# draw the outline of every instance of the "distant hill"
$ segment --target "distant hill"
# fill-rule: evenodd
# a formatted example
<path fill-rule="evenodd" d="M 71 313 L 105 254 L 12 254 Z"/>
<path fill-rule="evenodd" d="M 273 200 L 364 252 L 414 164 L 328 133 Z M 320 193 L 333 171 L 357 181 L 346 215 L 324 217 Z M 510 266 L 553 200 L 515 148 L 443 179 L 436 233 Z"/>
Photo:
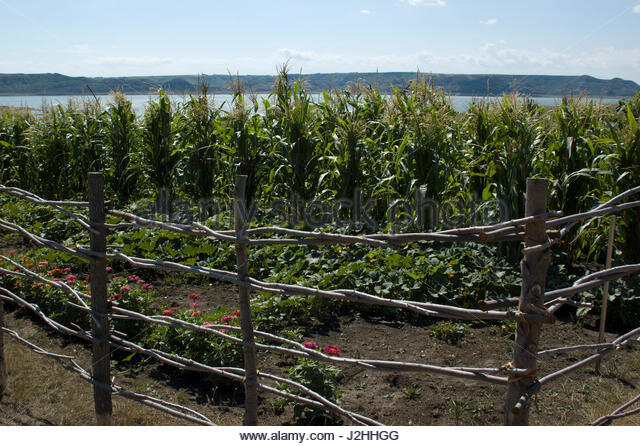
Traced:
<path fill-rule="evenodd" d="M 161 87 L 169 92 L 178 94 L 195 91 L 200 78 L 208 83 L 210 92 L 221 94 L 230 93 L 228 75 L 200 75 L 113 77 L 72 77 L 54 73 L 40 74 L 0 74 L 0 95 L 90 95 L 90 90 L 97 94 L 107 94 L 116 89 L 130 95 L 154 93 Z M 515 75 L 457 74 L 426 74 L 427 78 L 447 94 L 472 96 L 499 95 L 513 91 L 534 96 L 558 96 L 574 94 L 584 94 L 597 97 L 617 97 L 632 96 L 640 91 L 640 86 L 635 82 L 618 78 L 606 80 L 588 76 Z M 416 77 L 418 73 L 400 72 L 384 73 L 338 73 L 301 75 L 310 93 L 315 93 L 336 88 L 342 88 L 357 81 L 385 92 L 391 91 L 391 86 L 403 87 Z M 239 77 L 247 92 L 262 93 L 271 91 L 276 76 L 264 75 L 244 75 Z"/>

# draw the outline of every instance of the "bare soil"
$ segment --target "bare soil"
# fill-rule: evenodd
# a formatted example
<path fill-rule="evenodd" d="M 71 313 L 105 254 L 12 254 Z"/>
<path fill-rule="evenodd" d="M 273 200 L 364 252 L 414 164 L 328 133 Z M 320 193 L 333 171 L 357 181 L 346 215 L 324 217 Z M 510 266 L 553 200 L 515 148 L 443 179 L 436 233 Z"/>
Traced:
<path fill-rule="evenodd" d="M 435 374 L 374 372 L 357 366 L 341 367 L 339 379 L 343 407 L 376 419 L 388 425 L 501 425 L 506 388 L 480 382 L 456 379 Z M 414 323 L 401 323 L 356 313 L 353 317 L 335 321 L 329 326 L 316 326 L 305 339 L 314 340 L 321 346 L 329 344 L 339 346 L 343 356 L 419 362 L 449 366 L 454 365 L 493 367 L 510 361 L 513 338 L 498 324 L 473 323 L 458 344 L 454 345 L 434 337 L 431 328 L 444 321 L 425 320 Z M 36 354 L 5 335 L 9 374 L 9 392 L 0 403 L 0 425 L 94 425 L 92 392 L 91 386 L 50 359 Z M 603 361 L 600 374 L 595 373 L 593 367 L 587 367 L 542 389 L 537 396 L 531 412 L 531 425 L 585 425 L 640 393 L 640 350 L 613 352 Z M 129 362 L 114 362 L 113 369 L 116 383 L 125 388 L 189 406 L 221 425 L 240 425 L 242 421 L 242 387 L 206 380 L 202 374 L 181 372 L 147 359 Z M 25 311 L 12 309 L 6 316 L 6 325 L 34 343 L 48 350 L 75 356 L 83 367 L 90 368 L 90 347 L 50 332 Z M 222 305 L 236 308 L 236 288 L 227 285 L 195 286 L 157 282 L 153 284 L 163 297 L 162 303 L 189 308 L 183 297 L 192 292 L 200 293 L 203 310 Z M 543 327 L 540 348 L 596 342 L 598 334 L 594 325 L 576 323 L 569 312 L 557 322 Z M 114 422 L 123 425 L 181 425 L 185 422 L 117 396 L 114 400 Z M 259 420 L 262 425 L 321 424 L 327 419 L 301 419 L 294 417 L 291 406 L 281 407 L 277 398 L 265 393 L 260 398 Z M 259 352 L 259 369 L 284 376 L 295 360 L 267 352 Z M 585 351 L 547 356 L 541 363 L 541 375 L 558 369 L 588 355 Z M 640 415 L 618 420 L 615 424 L 640 424 Z M 617 333 L 607 333 L 607 340 L 615 338 Z"/>

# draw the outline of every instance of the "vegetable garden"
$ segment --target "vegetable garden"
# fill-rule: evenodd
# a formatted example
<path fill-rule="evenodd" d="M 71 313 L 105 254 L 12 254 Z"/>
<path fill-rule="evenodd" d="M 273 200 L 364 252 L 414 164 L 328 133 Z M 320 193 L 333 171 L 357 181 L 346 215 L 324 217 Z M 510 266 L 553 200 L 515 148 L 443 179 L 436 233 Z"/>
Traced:
<path fill-rule="evenodd" d="M 136 117 L 124 95 L 116 94 L 106 109 L 94 101 L 34 112 L 8 111 L 1 116 L 2 182 L 13 196 L 1 195 L 3 229 L 28 228 L 33 243 L 55 240 L 75 252 L 57 252 L 51 244 L 30 249 L 12 235 L 6 237 L 20 255 L 4 257 L 3 288 L 62 324 L 91 322 L 78 300 L 72 305 L 63 283 L 86 297 L 89 283 L 82 283 L 76 271 L 89 272 L 86 261 L 71 259 L 89 245 L 89 231 L 77 232 L 78 222 L 89 222 L 81 213 L 63 218 L 55 207 L 87 199 L 86 171 L 96 170 L 104 173 L 109 221 L 110 282 L 107 297 L 114 312 L 113 327 L 119 342 L 141 355 L 162 351 L 163 358 L 194 367 L 235 369 L 246 365 L 246 352 L 234 339 L 247 308 L 201 309 L 194 295 L 187 309 L 164 305 L 151 285 L 133 274 L 120 278 L 129 269 L 163 265 L 189 273 L 205 274 L 213 283 L 223 278 L 210 274 L 244 263 L 248 269 L 237 273 L 240 289 L 252 286 L 251 312 L 257 337 L 277 332 L 275 343 L 293 342 L 302 355 L 278 391 L 300 396 L 300 385 L 320 396 L 312 410 L 332 410 L 318 401 L 336 401 L 340 395 L 334 369 L 316 361 L 323 355 L 340 364 L 339 346 L 326 345 L 322 354 L 311 341 L 302 344 L 313 322 L 330 323 L 357 311 L 406 321 L 434 318 L 443 307 L 463 320 L 492 313 L 471 308 L 503 304 L 520 291 L 522 279 L 518 271 L 524 222 L 495 227 L 495 221 L 517 219 L 524 215 L 527 177 L 549 178 L 548 208 L 569 215 L 593 209 L 640 184 L 640 95 L 608 108 L 582 98 L 565 98 L 559 107 L 544 109 L 525 97 L 509 96 L 496 103 L 479 99 L 466 114 L 454 113 L 443 94 L 421 79 L 385 98 L 372 88 L 356 85 L 348 90 L 326 93 L 320 103 L 312 103 L 302 84 L 282 70 L 271 96 L 260 104 L 238 86 L 229 110 L 216 107 L 205 89 L 177 109 L 162 92 L 150 102 L 142 120 Z M 551 240 L 547 288 L 562 289 L 581 285 L 580 278 L 604 264 L 608 224 L 597 212 L 559 231 L 545 233 Z M 607 327 L 627 333 L 639 324 L 638 278 L 631 276 L 611 283 Z M 637 264 L 640 215 L 637 207 L 623 205 L 616 227 L 614 259 L 626 264 Z M 261 235 L 279 217 L 275 238 L 250 242 L 230 228 L 238 200 L 257 204 L 245 213 L 248 234 Z M 599 286 L 579 293 L 577 317 L 599 312 L 601 299 Z M 144 324 L 132 314 L 183 321 L 156 326 L 140 335 Z M 10 274 L 12 268 L 50 281 L 39 287 Z M 248 243 L 247 261 L 239 262 L 233 245 L 221 241 Z M 246 187 L 239 198 L 231 186 L 235 174 L 246 175 Z M 561 215 L 538 210 L 536 222 L 558 220 Z M 366 221 L 357 219 L 360 201 L 367 200 Z M 441 330 L 443 339 L 456 339 L 456 326 Z M 485 376 L 489 371 L 454 368 L 458 372 Z M 361 415 L 333 410 L 355 423 Z M 521 324 L 516 312 L 499 314 Z M 418 203 L 428 203 L 427 219 Z M 66 274 L 59 265 L 75 264 Z M 413 364 L 418 369 L 443 366 Z M 485 228 L 466 233 L 463 227 Z M 187 274 L 186 282 L 202 280 Z M 511 369 L 492 367 L 497 374 Z M 95 261 L 95 251 L 84 259 Z M 222 336 L 210 336 L 215 328 Z"/>

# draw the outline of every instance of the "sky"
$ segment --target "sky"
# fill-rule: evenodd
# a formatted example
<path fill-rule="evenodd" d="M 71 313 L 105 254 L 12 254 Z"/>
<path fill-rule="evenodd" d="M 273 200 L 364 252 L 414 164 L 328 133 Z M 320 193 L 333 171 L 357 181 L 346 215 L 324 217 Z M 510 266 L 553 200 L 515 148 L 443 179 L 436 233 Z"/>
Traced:
<path fill-rule="evenodd" d="M 481 0 L 248 0 L 219 1 L 111 0 L 0 0 L 0 73 L 32 73 L 55 72 L 72 76 L 115 76 L 193 74 L 275 74 L 279 66 L 288 61 L 291 71 L 301 73 L 419 71 L 427 73 L 588 75 L 607 79 L 617 77 L 640 82 L 640 1 L 618 0 L 489 1 Z"/>

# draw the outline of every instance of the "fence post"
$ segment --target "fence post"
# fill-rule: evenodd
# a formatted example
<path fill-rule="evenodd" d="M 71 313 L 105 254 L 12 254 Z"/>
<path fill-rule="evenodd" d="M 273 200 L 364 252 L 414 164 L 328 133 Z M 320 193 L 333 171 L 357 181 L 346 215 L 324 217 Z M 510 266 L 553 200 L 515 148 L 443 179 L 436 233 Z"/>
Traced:
<path fill-rule="evenodd" d="M 1 401 L 7 388 L 8 382 L 8 374 L 6 361 L 4 353 L 4 338 L 3 331 L 1 330 L 4 326 L 4 314 L 3 303 L 4 302 L 0 301 L 0 402 Z"/>
<path fill-rule="evenodd" d="M 245 411 L 243 424 L 249 426 L 257 425 L 257 379 L 257 362 L 254 335 L 251 316 L 250 297 L 250 289 L 245 286 L 239 285 L 239 305 L 243 342 L 245 377 L 244 383 L 245 391 Z M 247 208 L 245 201 L 245 194 L 247 175 L 236 175 L 234 194 L 234 213 L 235 235 L 238 239 L 246 237 L 246 232 L 248 224 L 246 220 Z M 239 280 L 245 281 L 249 280 L 248 267 L 248 258 L 246 244 L 236 240 L 235 246 Z"/>
<path fill-rule="evenodd" d="M 513 367 L 532 370 L 531 375 L 510 380 L 507 391 L 504 421 L 506 425 L 527 425 L 529 418 L 529 402 L 519 411 L 513 410 L 520 397 L 537 379 L 535 375 L 539 336 L 541 323 L 537 322 L 519 321 L 516 328 L 513 357 Z M 522 274 L 521 292 L 519 304 L 519 311 L 523 313 L 544 312 L 544 294 L 547 270 L 551 260 L 550 253 L 546 250 L 526 254 L 521 264 Z M 526 193 L 525 216 L 529 216 L 546 213 L 548 183 L 547 179 L 539 179 L 527 178 Z M 538 245 L 547 241 L 544 219 L 525 224 L 525 247 Z"/>
<path fill-rule="evenodd" d="M 92 375 L 95 380 L 107 384 L 111 384 L 110 369 L 110 341 L 107 294 L 106 258 L 94 257 L 90 263 L 91 308 L 94 313 L 92 320 L 92 334 L 95 339 L 93 343 L 92 362 Z M 104 200 L 104 181 L 103 174 L 98 172 L 89 172 L 88 179 L 89 215 L 91 224 L 99 232 L 90 234 L 90 247 L 92 251 L 106 253 L 105 205 Z M 95 384 L 93 386 L 94 402 L 97 424 L 104 426 L 112 425 L 112 408 L 111 391 Z"/>
<path fill-rule="evenodd" d="M 609 296 L 609 286 L 610 282 L 605 282 L 603 290 L 601 313 L 600 318 L 599 335 L 598 342 L 600 343 L 604 342 L 605 338 L 606 319 Z M 605 269 L 611 268 L 612 262 L 613 249 L 615 234 L 616 216 L 612 215 L 610 219 L 610 226 Z M 601 361 L 599 359 L 595 365 L 596 374 L 600 372 Z"/>

